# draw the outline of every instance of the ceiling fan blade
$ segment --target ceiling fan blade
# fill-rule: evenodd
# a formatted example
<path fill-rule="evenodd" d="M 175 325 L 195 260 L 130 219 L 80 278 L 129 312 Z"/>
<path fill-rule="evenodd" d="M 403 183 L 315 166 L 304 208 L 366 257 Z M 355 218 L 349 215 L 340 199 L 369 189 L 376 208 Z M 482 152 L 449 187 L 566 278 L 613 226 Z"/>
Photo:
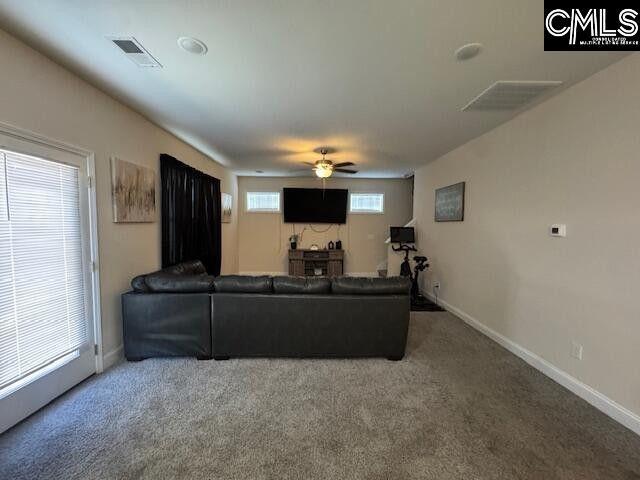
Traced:
<path fill-rule="evenodd" d="M 315 168 L 315 163 L 303 161 L 304 162 L 300 162 L 302 163 L 310 166 L 314 166 Z"/>
<path fill-rule="evenodd" d="M 350 166 L 354 166 L 355 164 L 352 162 L 340 162 L 342 163 L 333 164 L 334 168 L 338 168 Z"/>
<path fill-rule="evenodd" d="M 358 173 L 358 171 L 346 169 L 338 168 L 334 168 L 333 171 L 343 173 L 354 174 Z"/>

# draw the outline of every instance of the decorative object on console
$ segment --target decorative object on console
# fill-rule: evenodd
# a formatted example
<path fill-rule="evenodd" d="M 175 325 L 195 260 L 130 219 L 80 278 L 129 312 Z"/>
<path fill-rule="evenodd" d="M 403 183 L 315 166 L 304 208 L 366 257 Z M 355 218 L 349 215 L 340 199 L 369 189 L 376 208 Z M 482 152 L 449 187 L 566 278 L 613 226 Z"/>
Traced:
<path fill-rule="evenodd" d="M 464 221 L 464 215 L 465 181 L 442 188 L 436 189 L 435 196 L 435 222 L 441 222 Z"/>
<path fill-rule="evenodd" d="M 112 156 L 111 161 L 112 187 L 113 221 L 117 223 L 135 223 L 152 222 L 156 221 L 155 181 L 155 173 L 152 169 L 146 168 Z"/>
<path fill-rule="evenodd" d="M 342 242 L 341 240 L 337 240 L 335 246 L 336 250 L 342 250 Z"/>
<path fill-rule="evenodd" d="M 334 250 L 335 248 L 335 246 L 333 241 L 329 241 L 328 245 L 328 249 L 330 250 Z"/>
<path fill-rule="evenodd" d="M 296 250 L 299 236 L 296 234 L 294 234 L 290 236 L 289 239 L 291 250 Z"/>
<path fill-rule="evenodd" d="M 234 198 L 229 194 L 225 193 L 221 193 L 221 223 L 231 223 L 232 217 L 232 208 L 233 202 L 232 198 Z"/>

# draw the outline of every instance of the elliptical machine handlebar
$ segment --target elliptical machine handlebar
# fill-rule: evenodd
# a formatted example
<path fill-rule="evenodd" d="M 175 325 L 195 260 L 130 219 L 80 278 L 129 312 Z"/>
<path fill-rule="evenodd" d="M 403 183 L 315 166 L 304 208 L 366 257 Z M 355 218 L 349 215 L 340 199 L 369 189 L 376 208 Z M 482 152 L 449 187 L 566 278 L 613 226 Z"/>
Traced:
<path fill-rule="evenodd" d="M 392 250 L 395 252 L 404 251 L 405 253 L 405 260 L 408 261 L 409 257 L 409 252 L 417 252 L 417 250 L 414 245 L 404 244 L 405 243 L 400 243 L 399 247 L 394 247 L 396 246 L 392 245 Z"/>

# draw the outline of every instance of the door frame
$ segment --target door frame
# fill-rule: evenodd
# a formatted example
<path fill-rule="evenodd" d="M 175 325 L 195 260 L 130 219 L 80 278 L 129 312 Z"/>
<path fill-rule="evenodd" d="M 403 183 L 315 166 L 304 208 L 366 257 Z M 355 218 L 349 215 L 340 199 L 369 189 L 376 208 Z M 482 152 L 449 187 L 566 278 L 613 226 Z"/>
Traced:
<path fill-rule="evenodd" d="M 96 190 L 95 185 L 95 156 L 92 151 L 64 142 L 47 137 L 25 129 L 19 128 L 0 121 L 0 134 L 22 141 L 76 155 L 85 159 L 86 167 L 88 191 L 89 238 L 90 258 L 91 266 L 90 270 L 91 278 L 92 309 L 93 323 L 93 339 L 95 358 L 95 370 L 98 375 L 104 371 L 101 312 L 99 248 L 98 239 Z"/>

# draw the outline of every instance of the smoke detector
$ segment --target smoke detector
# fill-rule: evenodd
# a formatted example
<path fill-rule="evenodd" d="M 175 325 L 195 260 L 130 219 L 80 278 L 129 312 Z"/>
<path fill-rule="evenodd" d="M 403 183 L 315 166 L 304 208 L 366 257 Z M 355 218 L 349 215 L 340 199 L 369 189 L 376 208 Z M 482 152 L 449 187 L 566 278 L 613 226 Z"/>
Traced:
<path fill-rule="evenodd" d="M 454 52 L 455 58 L 459 61 L 463 61 L 468 60 L 475 57 L 481 52 L 482 48 L 482 44 L 478 43 L 470 43 L 465 45 L 464 45 L 459 48 Z"/>
<path fill-rule="evenodd" d="M 187 52 L 198 55 L 204 55 L 207 53 L 208 49 L 205 43 L 198 39 L 191 37 L 183 36 L 178 38 L 177 42 L 180 47 Z"/>
<path fill-rule="evenodd" d="M 560 81 L 497 81 L 474 98 L 461 109 L 462 111 L 481 110 L 479 111 L 494 110 L 515 110 L 529 103 L 538 97 L 557 87 L 563 83 Z"/>
<path fill-rule="evenodd" d="M 162 68 L 162 66 L 133 36 L 107 36 L 106 38 L 109 40 L 132 61 L 139 67 L 148 68 Z"/>

